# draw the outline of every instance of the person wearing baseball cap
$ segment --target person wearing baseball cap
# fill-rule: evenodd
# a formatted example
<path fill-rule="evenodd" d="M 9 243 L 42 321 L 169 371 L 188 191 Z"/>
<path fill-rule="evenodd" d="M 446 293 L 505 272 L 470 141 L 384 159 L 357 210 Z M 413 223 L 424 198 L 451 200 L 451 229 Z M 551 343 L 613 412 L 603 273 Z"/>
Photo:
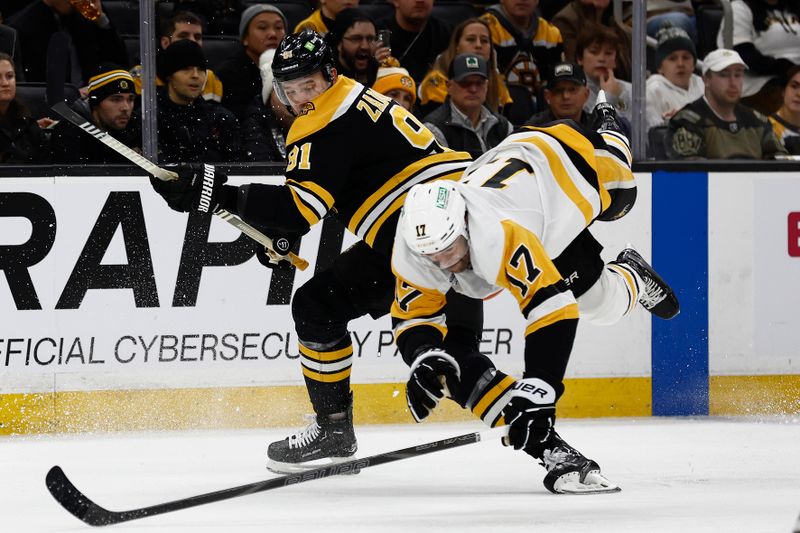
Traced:
<path fill-rule="evenodd" d="M 581 67 L 575 63 L 562 62 L 554 65 L 544 86 L 543 94 L 547 109 L 534 115 L 527 121 L 525 125 L 538 126 L 558 120 L 571 119 L 585 127 L 591 123 L 591 113 L 584 112 L 583 108 L 590 96 L 586 75 Z"/>
<path fill-rule="evenodd" d="M 274 5 L 264 3 L 251 5 L 241 13 L 239 28 L 239 38 L 242 46 L 230 57 L 216 69 L 224 89 L 221 103 L 234 113 L 240 121 L 244 119 L 248 107 L 256 96 L 261 96 L 263 87 L 259 63 L 261 55 L 267 50 L 277 48 L 280 42 L 287 34 L 288 29 L 287 20 L 282 11 Z"/>
<path fill-rule="evenodd" d="M 157 60 L 157 74 L 166 84 L 158 90 L 158 107 L 159 158 L 162 162 L 237 161 L 242 159 L 243 153 L 237 118 L 229 110 L 219 104 L 206 101 L 202 96 L 206 79 L 207 61 L 201 46 L 195 41 L 185 39 L 175 41 L 159 53 Z"/>
<path fill-rule="evenodd" d="M 767 118 L 740 103 L 746 65 L 736 50 L 718 49 L 711 52 L 704 58 L 702 68 L 704 87 L 704 95 L 681 109 L 669 121 L 665 144 L 668 159 L 771 159 L 778 153 L 785 154 L 785 149 L 777 139 Z"/>
<path fill-rule="evenodd" d="M 73 108 L 83 116 L 87 116 L 93 125 L 131 148 L 138 148 L 140 144 L 140 132 L 138 120 L 134 119 L 134 110 L 136 97 L 134 81 L 130 73 L 119 65 L 106 62 L 96 68 L 88 83 L 88 99 L 74 103 Z M 101 143 L 76 132 L 74 126 L 63 121 L 53 129 L 53 159 L 55 163 L 84 164 L 90 163 L 97 164 L 127 164 L 127 160 Z"/>
<path fill-rule="evenodd" d="M 704 84 L 702 78 L 694 72 L 697 61 L 697 56 L 694 43 L 683 29 L 669 26 L 660 30 L 656 35 L 658 42 L 655 58 L 657 72 L 648 77 L 646 84 L 646 112 L 648 129 L 666 124 L 669 118 L 684 106 L 702 96 L 704 91 Z"/>
<path fill-rule="evenodd" d="M 491 112 L 484 104 L 487 98 L 489 73 L 486 60 L 481 56 L 473 54 L 462 54 L 454 58 L 449 67 L 447 85 L 448 97 L 442 105 L 424 119 L 424 123 L 433 133 L 439 143 L 454 150 L 469 152 L 474 158 L 500 143 L 513 129 L 511 123 L 500 114 Z"/>

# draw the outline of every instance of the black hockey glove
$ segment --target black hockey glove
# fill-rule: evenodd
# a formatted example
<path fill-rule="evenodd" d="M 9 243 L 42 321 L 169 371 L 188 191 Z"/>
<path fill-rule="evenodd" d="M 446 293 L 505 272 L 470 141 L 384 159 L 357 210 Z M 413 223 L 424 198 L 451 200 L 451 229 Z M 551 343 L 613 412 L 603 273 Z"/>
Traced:
<path fill-rule="evenodd" d="M 509 426 L 509 436 L 503 439 L 503 444 L 512 446 L 517 450 L 522 449 L 539 457 L 544 446 L 552 436 L 554 431 L 556 394 L 554 388 L 546 382 L 537 378 L 528 378 L 515 383 L 513 397 L 503 410 L 504 419 Z"/>
<path fill-rule="evenodd" d="M 277 236 L 272 238 L 275 255 L 271 254 L 263 247 L 259 246 L 256 251 L 256 257 L 261 264 L 271 269 L 284 270 L 290 270 L 293 266 L 290 260 L 284 257 L 293 250 L 298 238 L 294 238 L 286 236 Z"/>
<path fill-rule="evenodd" d="M 192 164 L 182 164 L 166 168 L 178 174 L 179 179 L 171 181 L 163 181 L 151 176 L 151 183 L 153 187 L 165 200 L 172 209 L 181 212 L 187 212 L 196 211 L 204 213 L 212 213 L 218 208 L 223 187 L 227 180 L 227 176 L 218 170 L 213 165 L 194 163 Z"/>
<path fill-rule="evenodd" d="M 430 414 L 444 396 L 446 387 L 455 389 L 460 377 L 460 367 L 456 360 L 445 351 L 438 349 L 431 349 L 422 353 L 417 357 L 412 365 L 410 375 L 406 385 L 406 397 L 408 406 L 416 422 L 420 422 Z"/>

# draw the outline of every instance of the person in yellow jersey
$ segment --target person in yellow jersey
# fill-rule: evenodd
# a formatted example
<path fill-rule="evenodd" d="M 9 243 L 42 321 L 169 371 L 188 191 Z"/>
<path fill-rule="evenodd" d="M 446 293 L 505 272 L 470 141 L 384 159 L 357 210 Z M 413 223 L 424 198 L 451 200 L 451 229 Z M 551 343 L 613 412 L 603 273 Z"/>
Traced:
<path fill-rule="evenodd" d="M 560 121 L 544 127 L 524 127 L 472 163 L 460 181 L 436 181 L 417 185 L 409 191 L 398 223 L 391 263 L 397 279 L 392 315 L 397 347 L 411 369 L 405 392 L 409 409 L 418 423 L 427 417 L 445 394 L 491 426 L 510 425 L 505 443 L 530 454 L 548 470 L 543 483 L 550 492 L 572 494 L 614 492 L 620 489 L 602 474 L 599 465 L 566 442 L 554 429 L 556 403 L 564 391 L 563 378 L 571 352 L 579 315 L 590 314 L 599 322 L 613 322 L 631 311 L 637 299 L 652 313 L 667 319 L 679 312 L 673 291 L 633 249 L 626 249 L 587 293 L 577 299 L 562 275 L 565 265 L 593 261 L 591 254 L 569 254 L 570 247 L 594 220 L 617 220 L 632 208 L 636 194 L 629 147 L 612 106 L 604 101 L 596 107 L 593 131 L 585 131 L 574 121 Z M 497 369 L 483 353 L 452 353 L 441 339 L 449 327 L 449 318 L 444 311 L 452 291 L 475 298 L 488 298 L 504 290 L 513 295 L 526 322 L 523 379 L 516 379 Z"/>

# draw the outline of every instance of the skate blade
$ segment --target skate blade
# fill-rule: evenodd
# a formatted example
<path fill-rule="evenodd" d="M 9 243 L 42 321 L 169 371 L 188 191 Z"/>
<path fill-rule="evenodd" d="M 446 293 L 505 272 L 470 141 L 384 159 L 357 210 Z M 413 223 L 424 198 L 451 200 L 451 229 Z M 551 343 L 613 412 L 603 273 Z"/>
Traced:
<path fill-rule="evenodd" d="M 614 493 L 622 491 L 620 487 L 612 483 L 597 470 L 588 471 L 582 482 L 580 478 L 580 472 L 570 472 L 559 477 L 554 484 L 553 491 L 558 494 L 569 494 L 576 495 L 591 494 Z"/>
<path fill-rule="evenodd" d="M 267 469 L 271 472 L 282 475 L 300 473 L 353 460 L 356 456 L 340 457 L 335 458 L 331 457 L 302 463 L 289 463 L 277 461 L 269 459 L 267 465 Z M 360 473 L 360 469 L 353 469 L 349 470 L 343 469 L 336 474 L 339 475 L 354 475 Z"/>

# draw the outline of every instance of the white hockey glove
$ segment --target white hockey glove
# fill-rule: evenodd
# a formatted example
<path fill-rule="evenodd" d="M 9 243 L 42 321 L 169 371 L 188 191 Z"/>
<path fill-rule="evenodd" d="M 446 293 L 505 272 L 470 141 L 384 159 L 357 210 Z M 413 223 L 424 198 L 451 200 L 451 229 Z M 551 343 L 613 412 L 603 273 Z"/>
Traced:
<path fill-rule="evenodd" d="M 538 378 L 526 378 L 515 384 L 512 398 L 503 410 L 503 414 L 506 422 L 509 426 L 509 435 L 503 439 L 503 445 L 512 446 L 517 450 L 523 449 L 532 452 L 537 456 L 537 452 L 549 441 L 554 431 L 556 394 L 554 388 L 546 382 Z"/>
<path fill-rule="evenodd" d="M 454 388 L 460 378 L 460 367 L 456 360 L 445 351 L 438 349 L 431 349 L 424 352 L 417 357 L 412 365 L 410 374 L 406 387 L 406 397 L 408 406 L 416 422 L 421 422 L 432 412 L 444 396 L 446 387 Z"/>

